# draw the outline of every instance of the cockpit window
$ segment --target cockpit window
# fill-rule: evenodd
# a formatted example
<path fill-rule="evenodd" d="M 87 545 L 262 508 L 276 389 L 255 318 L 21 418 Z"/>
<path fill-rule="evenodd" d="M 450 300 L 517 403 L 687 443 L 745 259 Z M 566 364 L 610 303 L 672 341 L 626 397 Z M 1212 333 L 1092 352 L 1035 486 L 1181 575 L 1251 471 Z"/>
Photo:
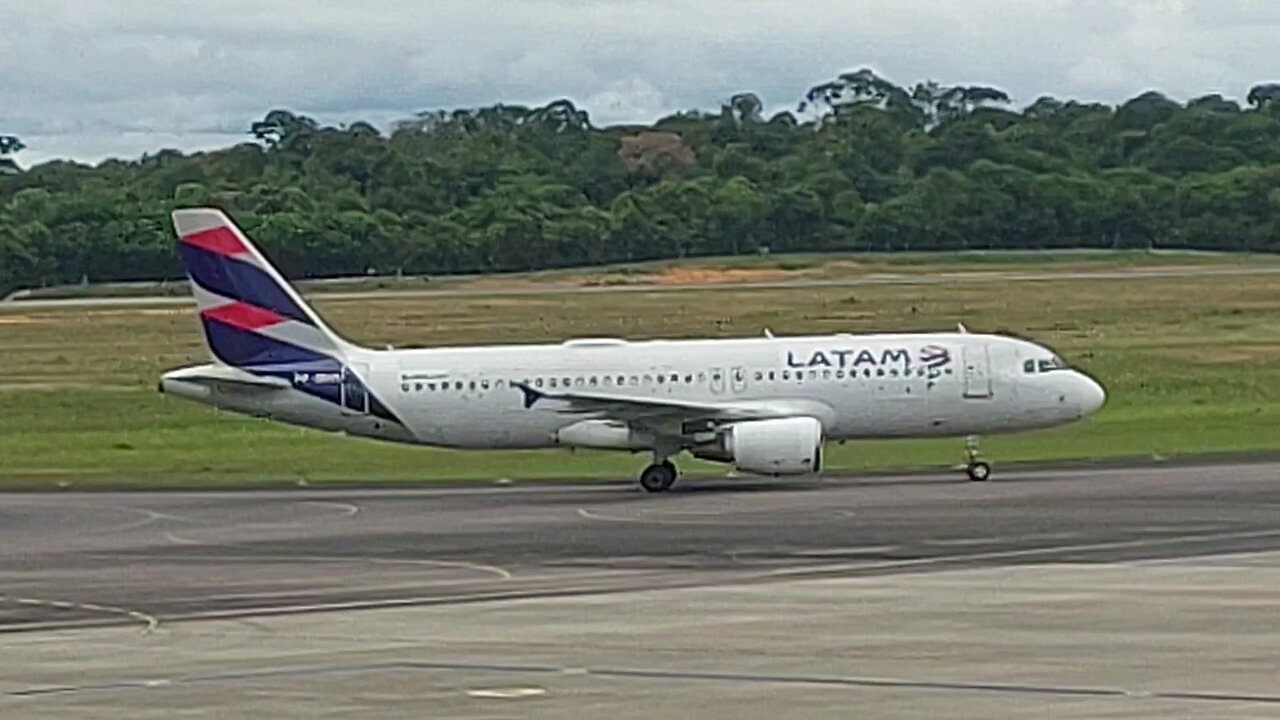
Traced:
<path fill-rule="evenodd" d="M 1051 371 L 1068 369 L 1067 364 L 1059 357 L 1055 355 L 1047 359 L 1043 358 L 1039 359 L 1029 359 L 1024 362 L 1023 367 L 1025 373 L 1030 374 L 1051 372 Z"/>

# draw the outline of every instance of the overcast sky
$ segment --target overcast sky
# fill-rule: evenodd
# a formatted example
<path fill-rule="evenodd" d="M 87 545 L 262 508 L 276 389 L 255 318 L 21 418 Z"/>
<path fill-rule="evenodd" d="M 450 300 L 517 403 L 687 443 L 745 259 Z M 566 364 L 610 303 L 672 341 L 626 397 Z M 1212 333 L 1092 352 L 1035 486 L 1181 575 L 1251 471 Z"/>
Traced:
<path fill-rule="evenodd" d="M 418 110 L 569 98 L 589 110 L 595 124 L 653 120 L 677 109 L 711 109 L 736 91 L 755 90 L 772 109 L 793 108 L 807 88 L 844 71 L 868 65 L 901 85 L 932 78 L 945 83 L 982 83 L 1004 88 L 1022 106 L 1042 94 L 1114 102 L 1155 88 L 1181 100 L 1215 91 L 1241 99 L 1255 82 L 1280 80 L 1280 1 L 1262 0 L 368 0 L 0 0 L 0 133 L 20 135 L 29 147 L 19 158 L 25 165 L 58 156 L 90 161 L 175 147 L 190 151 L 240 142 L 249 124 L 273 107 L 285 107 L 333 124 L 363 118 L 381 126 Z"/>

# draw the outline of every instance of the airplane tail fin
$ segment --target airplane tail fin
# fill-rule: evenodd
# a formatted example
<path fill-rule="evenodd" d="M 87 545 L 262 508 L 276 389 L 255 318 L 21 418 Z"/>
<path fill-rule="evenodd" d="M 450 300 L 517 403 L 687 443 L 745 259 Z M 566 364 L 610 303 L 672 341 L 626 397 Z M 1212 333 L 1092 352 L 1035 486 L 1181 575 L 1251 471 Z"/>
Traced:
<path fill-rule="evenodd" d="M 179 239 L 178 250 L 192 285 L 209 350 L 216 360 L 233 367 L 266 368 L 273 366 L 327 366 L 342 362 L 352 346 L 331 330 L 222 210 L 203 208 L 176 210 L 171 217 Z"/>

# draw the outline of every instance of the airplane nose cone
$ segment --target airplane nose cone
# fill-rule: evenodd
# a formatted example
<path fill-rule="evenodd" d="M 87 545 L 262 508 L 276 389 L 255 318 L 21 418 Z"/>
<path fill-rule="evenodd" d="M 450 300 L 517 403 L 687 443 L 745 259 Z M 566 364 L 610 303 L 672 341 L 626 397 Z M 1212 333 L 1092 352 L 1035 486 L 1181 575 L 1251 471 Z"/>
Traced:
<path fill-rule="evenodd" d="M 1079 392 L 1081 412 L 1083 416 L 1091 415 L 1099 410 L 1106 403 L 1106 392 L 1100 384 L 1091 378 L 1081 374 L 1080 379 L 1081 388 Z"/>

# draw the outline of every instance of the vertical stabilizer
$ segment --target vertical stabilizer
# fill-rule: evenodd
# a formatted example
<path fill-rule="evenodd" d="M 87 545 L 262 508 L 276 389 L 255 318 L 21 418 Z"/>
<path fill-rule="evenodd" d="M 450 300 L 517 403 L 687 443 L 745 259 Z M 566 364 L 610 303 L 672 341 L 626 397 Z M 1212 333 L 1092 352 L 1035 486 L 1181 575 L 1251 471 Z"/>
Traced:
<path fill-rule="evenodd" d="M 189 209 L 175 211 L 172 216 L 179 242 L 178 251 L 191 281 L 208 347 L 215 359 L 228 365 L 247 368 L 269 368 L 273 366 L 332 366 L 343 363 L 350 345 L 337 336 L 307 304 L 234 223 L 219 209 Z"/>

